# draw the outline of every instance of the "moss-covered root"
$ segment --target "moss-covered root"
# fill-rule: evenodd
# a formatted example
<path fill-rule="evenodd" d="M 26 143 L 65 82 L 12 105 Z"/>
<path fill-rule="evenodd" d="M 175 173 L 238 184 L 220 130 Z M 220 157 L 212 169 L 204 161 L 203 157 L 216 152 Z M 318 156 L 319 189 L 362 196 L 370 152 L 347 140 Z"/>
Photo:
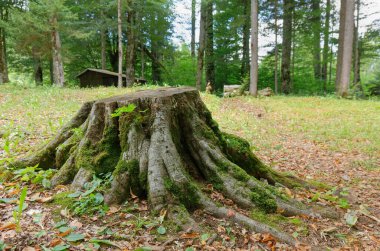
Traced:
<path fill-rule="evenodd" d="M 304 181 L 292 175 L 278 172 L 269 167 L 264 164 L 252 153 L 250 145 L 248 141 L 237 136 L 226 133 L 219 133 L 219 138 L 222 146 L 223 146 L 222 150 L 229 160 L 237 165 L 243 169 L 249 174 L 259 179 L 266 179 L 268 183 L 274 185 L 278 183 L 290 188 L 301 187 L 312 187 L 311 185 Z"/>
<path fill-rule="evenodd" d="M 200 199 L 201 205 L 205 211 L 217 218 L 223 218 L 229 220 L 233 222 L 247 227 L 251 230 L 255 232 L 262 233 L 269 233 L 273 236 L 280 241 L 287 243 L 287 244 L 295 246 L 296 244 L 296 240 L 284 232 L 280 231 L 265 224 L 254 220 L 242 214 L 235 212 L 230 209 L 223 207 L 218 207 L 213 201 L 206 197 L 202 196 L 201 201 Z"/>
<path fill-rule="evenodd" d="M 24 158 L 18 160 L 10 164 L 11 167 L 22 168 L 39 164 L 39 167 L 44 169 L 57 168 L 55 159 L 56 151 L 57 147 L 58 147 L 72 136 L 74 133 L 73 129 L 80 127 L 86 120 L 91 110 L 92 106 L 94 102 L 86 102 L 72 119 L 72 120 L 63 127 L 55 137 L 54 139 L 44 146 L 35 152 L 32 153 Z"/>

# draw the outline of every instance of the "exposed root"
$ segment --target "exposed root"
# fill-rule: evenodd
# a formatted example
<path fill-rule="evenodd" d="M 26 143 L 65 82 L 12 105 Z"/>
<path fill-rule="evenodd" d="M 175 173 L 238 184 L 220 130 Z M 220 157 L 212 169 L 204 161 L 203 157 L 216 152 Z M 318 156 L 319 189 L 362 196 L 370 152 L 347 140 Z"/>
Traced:
<path fill-rule="evenodd" d="M 254 220 L 244 215 L 230 210 L 224 207 L 220 207 L 216 206 L 214 202 L 204 196 L 201 200 L 201 205 L 203 206 L 204 210 L 215 217 L 227 219 L 235 223 L 245 226 L 251 230 L 256 232 L 263 233 L 269 233 L 277 239 L 290 245 L 296 245 L 296 241 L 294 238 L 287 234 L 274 228 L 260 222 Z"/>
<path fill-rule="evenodd" d="M 312 216 L 318 216 L 314 211 L 296 203 L 282 194 L 273 186 L 277 183 L 290 187 L 304 186 L 304 182 L 296 178 L 278 173 L 263 164 L 250 150 L 249 143 L 241 138 L 220 132 L 218 126 L 201 100 L 198 92 L 190 88 L 166 88 L 153 91 L 147 91 L 86 103 L 70 123 L 64 127 L 54 139 L 36 153 L 16 163 L 19 167 L 39 164 L 44 168 L 59 168 L 52 180 L 52 185 L 71 184 L 73 190 L 82 189 L 87 182 L 91 181 L 93 176 L 112 172 L 113 180 L 104 195 L 106 204 L 120 204 L 133 195 L 148 199 L 150 209 L 156 212 L 167 208 L 169 218 L 178 225 L 186 228 L 195 224 L 188 212 L 202 207 L 209 213 L 217 217 L 229 219 L 236 223 L 243 224 L 257 232 L 268 232 L 282 241 L 294 245 L 296 240 L 284 233 L 239 213 L 230 214 L 226 207 L 218 207 L 205 195 L 201 188 L 210 183 L 226 197 L 232 200 L 240 207 L 246 209 L 258 208 L 268 213 L 279 212 L 287 216 L 301 214 Z M 137 107 L 132 111 L 122 113 L 119 117 L 111 116 L 118 109 L 131 104 Z"/>

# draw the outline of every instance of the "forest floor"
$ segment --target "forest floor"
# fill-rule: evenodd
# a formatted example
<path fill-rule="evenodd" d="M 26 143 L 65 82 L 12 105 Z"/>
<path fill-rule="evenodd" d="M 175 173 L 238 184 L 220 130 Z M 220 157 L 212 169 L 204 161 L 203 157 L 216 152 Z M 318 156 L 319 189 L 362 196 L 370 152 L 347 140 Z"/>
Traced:
<path fill-rule="evenodd" d="M 331 206 L 342 215 L 338 220 L 301 217 L 286 218 L 275 215 L 265 215 L 259 212 L 247 212 L 255 219 L 264 221 L 289 233 L 302 243 L 297 250 L 308 250 L 312 245 L 317 250 L 380 250 L 380 101 L 359 101 L 320 97 L 274 97 L 257 99 L 249 97 L 223 98 L 202 94 L 203 99 L 222 130 L 238 135 L 250 141 L 256 154 L 267 164 L 278 170 L 291 172 L 306 180 L 319 181 L 326 185 L 324 189 L 314 190 L 285 190 L 287 194 L 304 202 Z M 270 235 L 253 233 L 242 226 L 236 226 L 222 220 L 217 220 L 197 209 L 192 215 L 202 227 L 197 233 L 191 230 L 176 232 L 165 218 L 165 210 L 158 216 L 149 215 L 146 201 L 135 198 L 122 206 L 107 208 L 98 203 L 95 191 L 79 200 L 75 194 L 68 198 L 68 187 L 61 186 L 47 191 L 39 184 L 48 173 L 30 169 L 19 173 L 19 179 L 0 182 L 0 249 L 31 250 L 97 250 L 100 245 L 102 250 L 269 250 L 292 250 L 296 249 L 277 242 Z M 85 101 L 102 98 L 135 90 L 120 90 L 113 88 L 79 89 L 35 88 L 6 85 L 0 87 L 0 167 L 8 159 L 20 156 L 42 144 L 54 135 L 60 127 L 66 123 Z M 234 208 L 233 203 L 214 190 L 211 197 Z M 17 208 L 24 187 L 27 187 L 26 203 L 20 203 L 25 207 L 22 212 Z M 82 216 L 73 215 L 84 212 Z"/>

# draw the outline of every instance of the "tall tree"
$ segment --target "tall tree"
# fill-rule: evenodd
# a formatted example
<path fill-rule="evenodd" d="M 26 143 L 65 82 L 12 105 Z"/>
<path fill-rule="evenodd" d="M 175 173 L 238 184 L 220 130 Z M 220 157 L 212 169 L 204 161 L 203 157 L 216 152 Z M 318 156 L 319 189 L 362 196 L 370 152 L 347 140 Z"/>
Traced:
<path fill-rule="evenodd" d="M 258 73 L 258 1 L 256 0 L 251 0 L 251 58 L 250 79 L 250 85 L 249 89 L 251 96 L 252 94 L 255 98 L 257 95 Z"/>
<path fill-rule="evenodd" d="M 206 33 L 206 28 L 207 8 L 207 0 L 201 0 L 201 9 L 200 14 L 201 12 L 200 22 L 199 43 L 198 52 L 197 67 L 196 88 L 201 91 L 202 84 L 203 68 L 204 64 L 204 60 Z"/>
<path fill-rule="evenodd" d="M 6 40 L 6 32 L 4 27 L 0 25 L 0 84 L 9 82 L 8 71 L 7 59 Z M 7 22 L 9 13 L 10 1 L 4 1 L 4 2 L 0 4 L 0 20 L 3 22 Z"/>
<path fill-rule="evenodd" d="M 339 33 L 339 41 L 338 52 L 337 65 L 336 88 L 337 93 L 339 96 L 346 97 L 348 94 L 349 87 L 350 81 L 350 75 L 352 59 L 353 48 L 354 30 L 354 20 L 355 0 L 341 0 L 340 18 Z"/>
<path fill-rule="evenodd" d="M 118 88 L 122 88 L 123 86 L 122 70 L 123 64 L 123 56 L 122 37 L 122 16 L 121 18 L 122 13 L 122 9 L 121 0 L 118 0 L 118 7 L 117 5 L 118 16 L 117 21 L 118 19 Z"/>
<path fill-rule="evenodd" d="M 359 31 L 360 11 L 360 6 L 361 2 L 360 0 L 356 0 L 356 17 L 355 32 L 354 37 L 355 41 L 354 42 L 355 46 L 354 57 L 354 82 L 353 80 L 354 87 L 358 88 L 360 90 L 362 89 L 360 83 L 361 79 L 360 74 L 360 64 L 361 58 L 360 60 L 361 55 L 360 51 L 361 43 L 359 35 Z"/>
<path fill-rule="evenodd" d="M 191 56 L 194 57 L 195 57 L 195 42 L 196 20 L 196 0 L 192 0 L 191 13 L 192 13 L 191 16 Z"/>
<path fill-rule="evenodd" d="M 135 81 L 135 75 L 136 53 L 136 38 L 137 40 L 136 31 L 136 12 L 133 0 L 128 0 L 127 3 L 128 7 L 127 16 L 127 38 L 126 61 L 126 83 L 127 87 L 132 87 Z"/>
<path fill-rule="evenodd" d="M 314 76 L 316 80 L 320 80 L 321 78 L 321 48 L 320 44 L 321 40 L 321 15 L 320 0 L 312 0 L 312 17 L 313 39 L 313 58 L 314 72 Z"/>
<path fill-rule="evenodd" d="M 331 0 L 326 0 L 325 15 L 324 32 L 323 57 L 322 71 L 323 89 L 325 93 L 327 90 L 327 81 L 328 65 L 329 59 L 328 61 L 329 55 L 329 45 L 330 25 L 331 5 Z"/>
<path fill-rule="evenodd" d="M 274 30 L 275 28 L 275 64 L 274 75 L 275 89 L 275 93 L 278 94 L 278 56 L 279 52 L 278 47 L 278 10 L 278 0 L 274 0 L 274 11 L 275 25 Z"/>
<path fill-rule="evenodd" d="M 251 27 L 250 18 L 250 0 L 243 0 L 243 14 L 244 18 L 243 25 L 242 30 L 243 28 L 243 34 L 242 41 L 243 39 L 242 57 L 241 72 L 241 76 L 242 78 L 246 76 L 249 72 L 250 68 L 250 54 L 249 50 L 250 32 L 250 25 Z"/>
<path fill-rule="evenodd" d="M 283 93 L 289 94 L 291 90 L 291 62 L 292 40 L 292 15 L 294 4 L 293 0 L 284 0 L 284 4 L 283 25 L 283 30 L 282 53 L 281 76 L 281 88 Z"/>
<path fill-rule="evenodd" d="M 101 34 L 100 40 L 101 38 L 101 68 L 104 70 L 106 70 L 106 31 L 105 16 L 103 8 L 102 7 L 100 15 L 101 19 L 100 36 Z"/>
<path fill-rule="evenodd" d="M 59 33 L 58 28 L 58 15 L 56 11 L 52 16 L 50 20 L 50 23 L 52 28 L 51 33 L 52 54 L 53 74 L 53 78 L 54 84 L 60 87 L 63 87 L 65 82 L 64 75 L 63 62 L 61 52 L 61 42 Z"/>
<path fill-rule="evenodd" d="M 206 72 L 206 81 L 207 85 L 211 85 L 212 89 L 215 89 L 215 67 L 214 46 L 214 31 L 213 27 L 214 23 L 213 19 L 214 1 L 212 0 L 208 0 L 207 5 L 206 27 L 206 33 L 205 50 Z"/>

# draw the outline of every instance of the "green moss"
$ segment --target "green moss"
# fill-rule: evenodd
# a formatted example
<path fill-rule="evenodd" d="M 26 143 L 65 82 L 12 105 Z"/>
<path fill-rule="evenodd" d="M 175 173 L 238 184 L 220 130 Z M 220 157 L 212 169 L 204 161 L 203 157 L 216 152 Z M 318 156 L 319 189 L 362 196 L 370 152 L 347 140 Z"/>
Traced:
<path fill-rule="evenodd" d="M 128 172 L 129 174 L 129 183 L 130 187 L 134 193 L 138 196 L 142 196 L 144 188 L 143 190 L 144 183 L 140 182 L 139 161 L 135 159 L 127 161 L 120 159 L 113 173 L 113 177 L 123 173 Z"/>
<path fill-rule="evenodd" d="M 93 170 L 97 174 L 112 172 L 117 164 L 121 153 L 117 130 L 116 127 L 111 127 L 103 132 L 102 140 L 94 144 L 89 141 L 84 144 L 79 151 L 76 160 L 76 169 L 84 168 L 89 170 Z"/>
<path fill-rule="evenodd" d="M 142 190 L 146 192 L 147 190 L 148 192 L 148 187 L 147 189 L 148 183 L 147 181 L 148 177 L 148 172 L 146 171 L 144 171 L 139 173 L 139 182 Z"/>
<path fill-rule="evenodd" d="M 6 182 L 10 181 L 13 177 L 14 176 L 12 172 L 11 171 L 4 168 L 0 169 L 0 182 Z"/>
<path fill-rule="evenodd" d="M 265 212 L 268 213 L 274 213 L 277 209 L 277 204 L 272 194 L 271 194 L 266 190 L 263 188 L 255 188 L 255 189 L 251 191 L 250 196 L 251 201 L 259 208 Z"/>
<path fill-rule="evenodd" d="M 67 196 L 73 192 L 71 191 L 65 191 L 67 192 L 62 192 L 57 194 L 53 196 L 53 199 L 51 203 L 53 205 L 58 205 L 62 207 L 60 208 L 67 208 L 71 207 L 74 203 L 76 199 L 74 198 L 70 198 Z"/>
<path fill-rule="evenodd" d="M 288 223 L 288 218 L 278 214 L 269 214 L 259 209 L 256 208 L 251 211 L 251 218 L 257 221 L 262 222 L 271 226 L 275 228 L 279 228 L 281 224 L 285 224 Z"/>
<path fill-rule="evenodd" d="M 197 208 L 199 204 L 200 199 L 198 195 L 198 189 L 196 185 L 192 183 L 188 183 L 182 187 L 179 186 L 173 182 L 169 179 L 165 179 L 164 184 L 166 189 L 167 189 L 175 196 L 179 199 L 179 200 L 187 209 L 192 210 Z"/>
<path fill-rule="evenodd" d="M 308 180 L 307 182 L 312 186 L 316 187 L 316 188 L 329 190 L 332 189 L 332 186 L 316 180 Z"/>

